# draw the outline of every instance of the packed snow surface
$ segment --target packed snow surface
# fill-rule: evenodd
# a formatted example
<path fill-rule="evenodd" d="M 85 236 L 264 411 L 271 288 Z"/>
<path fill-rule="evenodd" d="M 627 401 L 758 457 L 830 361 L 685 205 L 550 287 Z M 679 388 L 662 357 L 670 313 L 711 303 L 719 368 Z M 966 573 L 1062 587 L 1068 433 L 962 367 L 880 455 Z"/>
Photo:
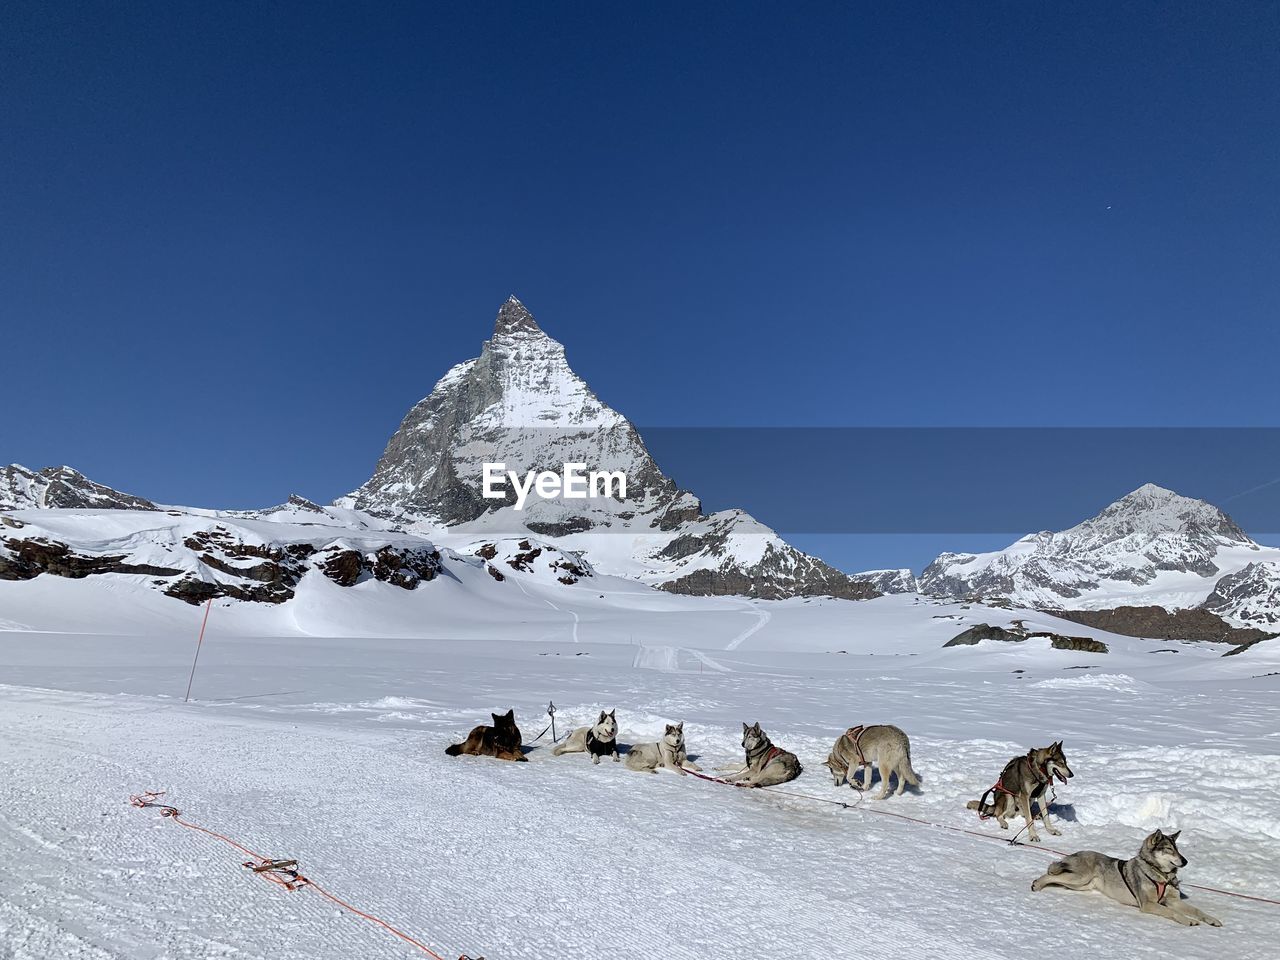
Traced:
<path fill-rule="evenodd" d="M 568 587 L 528 574 L 499 606 L 476 586 L 442 577 L 411 592 L 373 581 L 342 589 L 313 571 L 286 605 L 214 601 L 190 704 L 182 702 L 202 611 L 113 576 L 0 585 L 0 957 L 16 960 L 183 960 L 201 958 L 344 960 L 422 956 L 411 947 L 305 889 L 290 893 L 251 875 L 234 850 L 126 802 L 132 792 L 161 789 L 185 817 L 274 857 L 293 858 L 329 891 L 423 940 L 444 957 L 559 958 L 938 957 L 942 958 L 1271 957 L 1280 931 L 1280 907 L 1191 889 L 1193 883 L 1279 899 L 1280 655 L 1272 641 L 1224 660 L 1221 647 L 1120 638 L 1037 614 L 895 596 L 866 602 L 821 600 L 768 602 L 667 596 L 605 576 Z M 1093 895 L 1029 889 L 1052 855 L 1003 842 L 1009 835 L 965 810 L 1013 756 L 1062 738 L 1076 778 L 1058 787 L 1051 847 L 1132 856 L 1148 831 L 1181 828 L 1184 890 L 1225 926 L 1185 928 Z M 655 740 L 669 721 L 684 721 L 690 752 L 708 769 L 740 758 L 741 721 L 759 721 L 778 744 L 799 754 L 805 774 L 779 791 L 750 791 L 551 752 L 544 708 L 555 700 L 558 733 L 616 707 L 624 745 Z M 821 760 L 848 725 L 895 722 L 909 733 L 922 789 L 883 802 L 832 786 Z M 447 757 L 442 750 L 492 713 L 514 707 L 530 763 Z M 1008 624 L 1019 617 L 1031 628 L 1097 636 L 1112 647 L 1107 655 L 1054 650 L 1042 639 L 942 649 L 944 641 L 975 623 Z M 878 815 L 878 809 L 991 836 L 992 840 Z"/>

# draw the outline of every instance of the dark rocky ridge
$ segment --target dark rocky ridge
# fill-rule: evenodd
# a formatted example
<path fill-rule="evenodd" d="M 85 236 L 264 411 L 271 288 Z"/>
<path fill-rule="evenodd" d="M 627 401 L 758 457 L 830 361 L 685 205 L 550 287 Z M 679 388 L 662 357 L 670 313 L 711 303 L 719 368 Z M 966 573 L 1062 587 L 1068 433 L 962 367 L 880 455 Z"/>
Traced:
<path fill-rule="evenodd" d="M 0 510 L 33 509 L 114 509 L 157 510 L 156 505 L 147 499 L 124 493 L 95 482 L 68 466 L 47 467 L 35 472 L 17 464 L 0 468 Z"/>
<path fill-rule="evenodd" d="M 1109 648 L 1104 642 L 1088 637 L 1068 636 L 1045 631 L 1030 632 L 1016 628 L 1004 628 L 987 624 L 978 624 L 959 634 L 944 644 L 944 648 L 977 644 L 984 640 L 1018 643 L 1032 639 L 1047 638 L 1050 642 L 1052 648 L 1086 653 L 1105 654 L 1109 652 Z"/>
<path fill-rule="evenodd" d="M 29 580 L 45 573 L 74 580 L 105 573 L 136 574 L 162 577 L 177 576 L 182 571 L 152 565 L 126 563 L 126 555 L 87 555 L 74 553 L 66 544 L 41 538 L 26 539 L 0 538 L 0 544 L 9 555 L 0 553 L 0 580 Z"/>
<path fill-rule="evenodd" d="M 1273 635 L 1262 630 L 1234 627 L 1212 612 L 1201 609 L 1183 609 L 1172 611 L 1156 606 L 1123 606 L 1104 610 L 1046 610 L 1050 615 L 1121 635 L 1154 639 L 1195 641 L 1238 644 L 1250 642 Z"/>

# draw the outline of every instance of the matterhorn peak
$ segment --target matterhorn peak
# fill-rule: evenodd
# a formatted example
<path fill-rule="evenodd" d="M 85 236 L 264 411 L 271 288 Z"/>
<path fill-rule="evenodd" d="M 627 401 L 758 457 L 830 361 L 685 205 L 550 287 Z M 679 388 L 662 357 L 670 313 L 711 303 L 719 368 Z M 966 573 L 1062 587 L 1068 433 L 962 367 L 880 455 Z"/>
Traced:
<path fill-rule="evenodd" d="M 502 305 L 498 312 L 495 324 L 494 333 L 495 337 L 522 331 L 533 333 L 538 333 L 542 332 L 532 315 L 519 299 L 512 295 Z"/>

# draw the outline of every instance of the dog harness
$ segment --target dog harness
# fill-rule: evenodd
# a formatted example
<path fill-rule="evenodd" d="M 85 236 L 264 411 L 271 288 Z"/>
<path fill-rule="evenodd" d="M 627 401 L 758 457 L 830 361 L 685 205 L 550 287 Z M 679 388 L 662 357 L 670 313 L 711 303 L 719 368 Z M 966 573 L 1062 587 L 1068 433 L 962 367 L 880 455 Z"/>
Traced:
<path fill-rule="evenodd" d="M 1017 794 L 1004 787 L 1002 782 L 1003 774 L 1002 773 L 994 785 L 983 794 L 978 803 L 978 817 L 984 821 L 994 817 L 994 811 L 988 814 L 983 812 L 983 807 L 987 805 L 987 798 L 1000 793 L 1016 798 Z M 1032 770 L 1039 773 L 1042 782 L 1052 785 L 1052 778 L 1048 773 L 1048 760 L 1040 767 L 1031 766 Z M 1030 753 L 1025 757 L 1021 757 L 1017 760 L 1026 760 L 1030 766 Z"/>
<path fill-rule="evenodd" d="M 1120 870 L 1121 878 L 1134 901 L 1140 907 L 1141 903 L 1129 881 L 1127 876 L 1124 871 L 1122 862 Z M 1156 903 L 1162 903 L 1168 885 L 1168 881 L 1155 881 L 1157 894 Z"/>
<path fill-rule="evenodd" d="M 866 728 L 864 724 L 850 728 L 842 735 L 852 743 L 857 753 L 860 765 L 866 765 L 867 762 L 860 744 L 860 739 Z"/>

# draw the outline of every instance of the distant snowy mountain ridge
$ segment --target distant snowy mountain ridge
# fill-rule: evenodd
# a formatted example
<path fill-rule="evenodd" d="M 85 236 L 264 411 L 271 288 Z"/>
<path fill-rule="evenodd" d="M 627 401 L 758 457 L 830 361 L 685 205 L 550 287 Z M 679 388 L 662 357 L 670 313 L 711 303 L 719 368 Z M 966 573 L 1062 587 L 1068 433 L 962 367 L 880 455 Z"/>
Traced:
<path fill-rule="evenodd" d="M 982 554 L 943 553 L 920 575 L 920 591 L 937 597 L 1000 597 L 1039 608 L 1098 609 L 1137 604 L 1184 608 L 1204 605 L 1221 581 L 1224 589 L 1211 608 L 1233 622 L 1248 626 L 1259 625 L 1260 609 L 1251 607 L 1242 595 L 1250 589 L 1264 589 L 1273 562 L 1280 559 L 1280 549 L 1262 547 L 1249 538 L 1227 514 L 1209 503 L 1180 495 L 1153 484 L 1146 484 L 1102 510 L 1098 515 L 1064 531 L 1029 534 L 1003 550 Z M 1242 581 L 1239 572 L 1253 564 L 1257 568 Z"/>
<path fill-rule="evenodd" d="M 0 510 L 29 509 L 128 509 L 155 510 L 155 505 L 146 499 L 119 492 L 90 480 L 82 474 L 68 466 L 47 467 L 39 471 L 32 471 L 18 463 L 0 469 Z"/>

